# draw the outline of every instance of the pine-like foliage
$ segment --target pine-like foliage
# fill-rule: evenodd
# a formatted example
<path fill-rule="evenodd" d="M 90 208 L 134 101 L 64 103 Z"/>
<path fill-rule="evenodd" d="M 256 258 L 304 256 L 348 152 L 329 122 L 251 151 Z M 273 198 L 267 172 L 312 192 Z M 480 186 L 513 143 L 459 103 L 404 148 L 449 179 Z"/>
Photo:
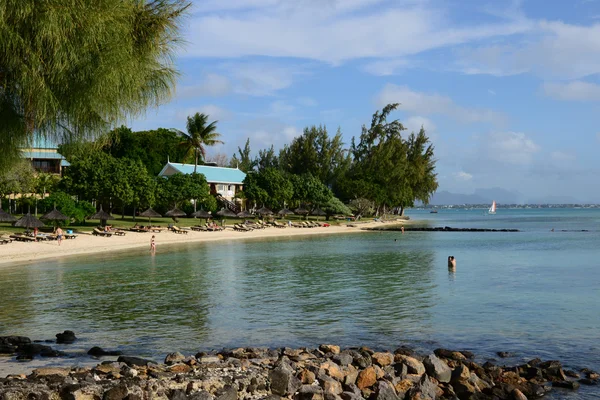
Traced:
<path fill-rule="evenodd" d="M 172 57 L 180 40 L 179 25 L 189 3 L 184 0 L 4 0 L 0 4 L 0 122 L 0 147 L 4 155 L 0 159 L 0 169 L 18 154 L 18 147 L 25 145 L 35 132 L 57 139 L 91 137 L 128 117 L 139 115 L 150 106 L 158 105 L 168 99 L 177 76 Z"/>

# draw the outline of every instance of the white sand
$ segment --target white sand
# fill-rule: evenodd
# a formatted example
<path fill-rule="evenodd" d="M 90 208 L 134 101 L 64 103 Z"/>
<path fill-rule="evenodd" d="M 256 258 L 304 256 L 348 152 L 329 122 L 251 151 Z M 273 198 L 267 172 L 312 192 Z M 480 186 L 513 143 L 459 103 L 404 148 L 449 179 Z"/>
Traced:
<path fill-rule="evenodd" d="M 113 252 L 135 248 L 147 247 L 150 252 L 150 237 L 154 234 L 157 247 L 157 254 L 161 251 L 162 246 L 168 244 L 225 240 L 265 238 L 276 237 L 286 237 L 304 235 L 325 235 L 342 233 L 361 232 L 363 228 L 381 226 L 380 222 L 355 223 L 356 227 L 349 227 L 345 224 L 337 226 L 309 228 L 286 227 L 285 229 L 272 227 L 245 232 L 238 232 L 230 228 L 219 232 L 202 232 L 190 231 L 186 234 L 177 234 L 166 230 L 159 233 L 146 233 L 127 232 L 125 236 L 101 237 L 83 234 L 74 239 L 63 240 L 60 247 L 56 241 L 24 242 L 14 242 L 0 246 L 0 266 L 5 266 L 15 263 L 30 262 L 61 257 L 99 253 Z"/>

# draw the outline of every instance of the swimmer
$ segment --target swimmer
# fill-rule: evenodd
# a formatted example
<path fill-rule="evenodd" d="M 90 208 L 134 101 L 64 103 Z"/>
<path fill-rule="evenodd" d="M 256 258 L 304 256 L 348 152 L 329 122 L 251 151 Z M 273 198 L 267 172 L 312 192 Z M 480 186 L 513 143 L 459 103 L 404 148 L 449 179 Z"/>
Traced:
<path fill-rule="evenodd" d="M 456 261 L 454 256 L 448 256 L 448 269 L 455 269 L 456 267 Z"/>

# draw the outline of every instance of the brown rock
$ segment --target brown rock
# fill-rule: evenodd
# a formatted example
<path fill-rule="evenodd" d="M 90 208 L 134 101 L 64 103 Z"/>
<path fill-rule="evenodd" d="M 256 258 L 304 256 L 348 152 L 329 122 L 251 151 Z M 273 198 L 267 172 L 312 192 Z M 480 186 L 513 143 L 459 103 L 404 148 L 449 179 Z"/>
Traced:
<path fill-rule="evenodd" d="M 343 381 L 345 375 L 341 368 L 335 363 L 331 361 L 328 361 L 320 365 L 320 369 L 323 369 L 327 375 L 339 381 Z"/>
<path fill-rule="evenodd" d="M 341 383 L 334 379 L 330 378 L 325 379 L 321 381 L 321 386 L 323 387 L 323 391 L 325 395 L 329 394 L 338 395 L 342 393 L 343 391 Z"/>
<path fill-rule="evenodd" d="M 120 384 L 110 389 L 104 393 L 103 400 L 122 400 L 126 398 L 128 394 L 128 390 L 125 384 Z"/>
<path fill-rule="evenodd" d="M 528 400 L 526 396 L 518 389 L 514 389 L 512 393 L 513 399 L 514 400 Z"/>
<path fill-rule="evenodd" d="M 169 371 L 175 373 L 187 373 L 191 371 L 192 371 L 192 369 L 189 365 L 183 364 L 174 364 L 168 368 Z"/>
<path fill-rule="evenodd" d="M 403 399 L 408 391 L 412 388 L 414 384 L 411 380 L 407 379 L 404 379 L 394 385 L 394 387 L 399 398 Z"/>
<path fill-rule="evenodd" d="M 395 354 L 395 361 L 403 364 L 407 366 L 408 373 L 410 374 L 423 375 L 425 372 L 425 367 L 423 363 L 415 358 L 407 356 L 400 354 Z"/>
<path fill-rule="evenodd" d="M 385 352 L 378 352 L 376 353 L 375 353 L 371 356 L 373 361 L 380 366 L 383 367 L 390 365 L 394 362 L 394 357 L 391 353 Z"/>
<path fill-rule="evenodd" d="M 303 384 L 313 384 L 316 379 L 316 378 L 315 374 L 307 369 L 302 369 L 298 377 L 302 383 Z"/>
<path fill-rule="evenodd" d="M 369 388 L 375 384 L 377 380 L 377 376 L 375 368 L 371 366 L 366 368 L 359 373 L 356 384 L 361 391 L 367 388 Z"/>
<path fill-rule="evenodd" d="M 358 377 L 359 371 L 357 368 L 352 365 L 349 365 L 343 369 L 344 373 L 344 384 L 347 385 L 355 384 Z"/>
<path fill-rule="evenodd" d="M 467 381 L 471 377 L 471 373 L 467 367 L 463 365 L 460 365 L 452 371 L 451 383 L 452 382 L 463 382 Z"/>
<path fill-rule="evenodd" d="M 42 377 L 55 376 L 66 377 L 70 374 L 70 369 L 68 368 L 38 368 L 40 369 L 35 369 L 33 370 L 31 375 L 33 378 Z"/>
<path fill-rule="evenodd" d="M 340 353 L 340 346 L 328 344 L 323 344 L 319 346 L 319 349 L 325 353 L 329 353 L 338 354 Z"/>

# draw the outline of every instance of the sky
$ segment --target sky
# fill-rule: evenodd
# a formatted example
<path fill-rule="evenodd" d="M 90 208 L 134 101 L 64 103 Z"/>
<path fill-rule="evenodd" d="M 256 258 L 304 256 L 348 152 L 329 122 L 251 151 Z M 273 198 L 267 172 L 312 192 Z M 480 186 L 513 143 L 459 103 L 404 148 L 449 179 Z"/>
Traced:
<path fill-rule="evenodd" d="M 401 121 L 410 133 L 424 127 L 435 147 L 439 189 L 459 193 L 471 193 L 478 188 L 501 188 L 520 193 L 525 199 L 549 196 L 571 196 L 582 202 L 600 202 L 598 153 L 600 142 L 600 0 L 193 0 L 192 11 L 183 24 L 184 43 L 178 49 L 175 61 L 181 75 L 171 101 L 130 122 L 134 131 L 163 127 L 185 130 L 186 117 L 200 111 L 217 121 L 224 144 L 208 152 L 231 155 L 249 138 L 253 152 L 274 145 L 277 150 L 300 134 L 306 126 L 325 125 L 332 134 L 340 128 L 346 143 L 360 134 L 362 124 L 369 124 L 373 113 L 389 103 L 401 103 L 392 117 Z"/>

